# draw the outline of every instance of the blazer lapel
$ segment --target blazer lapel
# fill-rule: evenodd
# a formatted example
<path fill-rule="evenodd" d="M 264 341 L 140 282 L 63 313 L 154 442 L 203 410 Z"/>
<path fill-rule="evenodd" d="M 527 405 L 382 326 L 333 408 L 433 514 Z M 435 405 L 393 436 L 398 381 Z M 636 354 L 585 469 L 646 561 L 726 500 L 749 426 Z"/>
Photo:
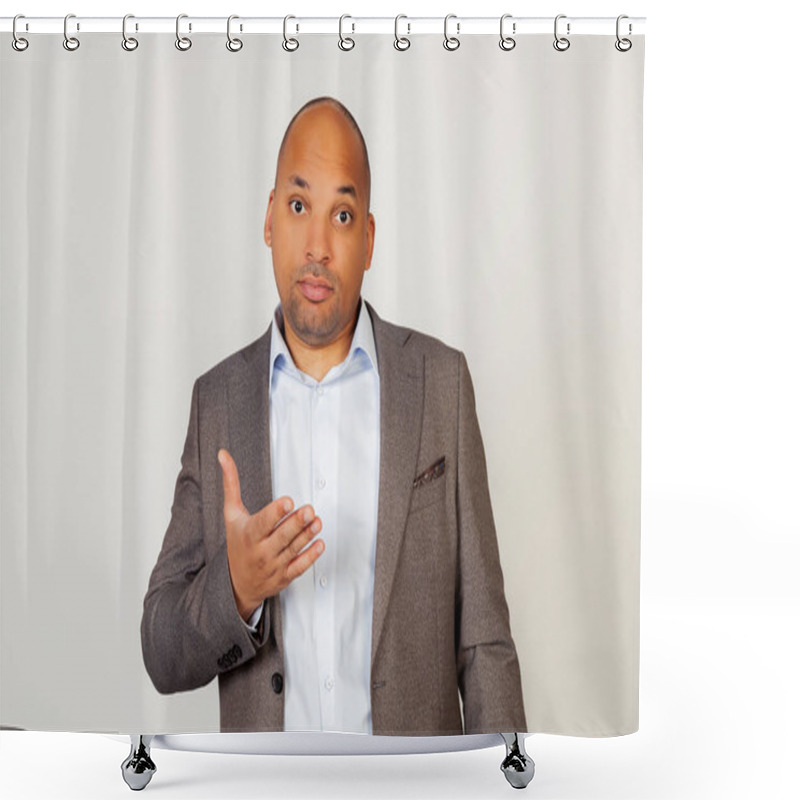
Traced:
<path fill-rule="evenodd" d="M 422 422 L 423 398 L 422 385 L 423 377 L 421 359 L 403 347 L 412 332 L 383 322 L 371 306 L 365 301 L 373 322 L 380 380 L 380 464 L 377 533 L 373 601 L 371 663 L 374 664 L 388 607 L 404 532 L 417 460 Z"/>
<path fill-rule="evenodd" d="M 273 322 L 265 333 L 242 352 L 244 368 L 236 372 L 230 384 L 228 399 L 231 452 L 235 460 L 239 474 L 242 502 L 250 514 L 254 514 L 273 501 L 272 490 L 269 413 L 271 369 L 269 361 Z M 271 625 L 282 658 L 283 654 L 282 625 L 279 602 L 268 603 Z"/>
<path fill-rule="evenodd" d="M 229 385 L 228 405 L 231 453 L 235 460 L 239 474 L 243 502 L 249 513 L 254 514 L 270 501 L 272 492 L 269 439 L 269 361 L 271 325 L 266 333 L 242 352 L 245 367 L 235 372 Z"/>

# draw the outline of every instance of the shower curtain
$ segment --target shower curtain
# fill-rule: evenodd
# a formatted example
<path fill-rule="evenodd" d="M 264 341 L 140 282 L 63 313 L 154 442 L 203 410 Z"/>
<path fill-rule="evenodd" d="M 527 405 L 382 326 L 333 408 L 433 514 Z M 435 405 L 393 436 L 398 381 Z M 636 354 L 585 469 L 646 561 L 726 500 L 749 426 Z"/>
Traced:
<path fill-rule="evenodd" d="M 220 678 L 188 691 L 161 694 L 144 665 L 141 631 L 144 599 L 169 526 L 199 377 L 266 333 L 280 301 L 263 227 L 281 139 L 294 113 L 312 97 L 333 96 L 351 112 L 363 134 L 371 168 L 371 210 L 376 222 L 373 257 L 360 294 L 381 319 L 441 340 L 468 365 L 481 439 L 494 531 L 483 518 L 476 573 L 490 565 L 495 538 L 528 731 L 599 737 L 631 733 L 638 729 L 640 513 L 642 147 L 644 36 L 634 36 L 631 49 L 618 49 L 613 27 L 605 35 L 571 35 L 569 49 L 556 49 L 552 34 L 518 35 L 512 50 L 498 47 L 498 35 L 461 36 L 456 49 L 444 48 L 442 35 L 411 35 L 408 49 L 394 48 L 392 35 L 359 34 L 348 51 L 335 33 L 301 36 L 292 52 L 280 34 L 237 35 L 243 46 L 229 50 L 225 33 L 198 35 L 182 50 L 171 33 L 140 35 L 137 49 L 123 49 L 119 33 L 84 33 L 71 51 L 60 34 L 31 35 L 25 51 L 14 49 L 10 32 L 0 36 L 2 111 L 0 290 L 0 725 L 57 731 L 189 733 L 220 731 Z M 439 610 L 436 646 L 457 649 L 460 632 L 443 624 L 488 589 L 470 577 Z M 219 673 L 249 669 L 232 648 Z M 446 525 L 462 525 L 465 500 L 442 505 L 461 510 Z M 408 527 L 397 543 L 403 558 L 412 546 Z M 495 701 L 493 681 L 482 688 L 488 708 Z M 409 625 L 436 626 L 409 611 Z M 433 487 L 439 478 L 435 469 L 422 478 Z"/>

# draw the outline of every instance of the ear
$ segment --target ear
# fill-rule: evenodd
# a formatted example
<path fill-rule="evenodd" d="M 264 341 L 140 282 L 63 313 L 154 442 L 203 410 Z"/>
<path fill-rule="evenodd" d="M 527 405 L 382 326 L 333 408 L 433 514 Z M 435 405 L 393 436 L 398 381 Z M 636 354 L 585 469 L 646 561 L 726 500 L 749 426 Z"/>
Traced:
<path fill-rule="evenodd" d="M 370 269 L 374 244 L 375 230 L 375 219 L 373 214 L 369 212 L 367 227 L 367 254 L 365 266 L 365 271 Z"/>
<path fill-rule="evenodd" d="M 271 248 L 271 239 L 272 217 L 274 198 L 275 191 L 273 187 L 270 193 L 268 202 L 268 206 L 266 214 L 264 230 L 264 239 L 267 246 Z"/>

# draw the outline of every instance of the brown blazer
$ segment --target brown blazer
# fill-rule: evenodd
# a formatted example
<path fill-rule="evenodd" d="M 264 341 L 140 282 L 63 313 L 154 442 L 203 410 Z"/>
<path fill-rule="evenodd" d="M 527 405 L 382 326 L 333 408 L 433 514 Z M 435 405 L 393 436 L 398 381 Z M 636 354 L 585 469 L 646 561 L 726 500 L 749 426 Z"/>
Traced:
<path fill-rule="evenodd" d="M 518 658 L 511 634 L 472 383 L 464 354 L 429 336 L 386 322 L 365 302 L 373 322 L 380 379 L 380 471 L 371 660 L 371 710 L 374 735 L 438 735 L 526 731 Z M 218 678 L 221 731 L 282 731 L 284 717 L 282 622 L 278 597 L 268 599 L 255 637 L 237 613 L 228 569 L 219 448 L 227 448 L 238 466 L 243 504 L 253 514 L 272 500 L 269 433 L 270 326 L 265 334 L 200 377 L 194 384 L 189 424 L 169 525 L 144 599 L 141 632 L 144 664 L 159 693 L 191 690 Z"/>

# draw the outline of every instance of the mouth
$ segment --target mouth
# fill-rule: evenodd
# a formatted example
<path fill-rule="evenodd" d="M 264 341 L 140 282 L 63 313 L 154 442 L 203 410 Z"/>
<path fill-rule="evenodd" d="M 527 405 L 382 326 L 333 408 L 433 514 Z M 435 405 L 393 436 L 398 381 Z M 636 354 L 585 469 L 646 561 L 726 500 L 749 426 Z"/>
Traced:
<path fill-rule="evenodd" d="M 303 295 L 309 300 L 316 303 L 323 301 L 332 294 L 333 290 L 331 286 L 322 280 L 317 279 L 307 278 L 298 283 L 299 288 Z"/>

